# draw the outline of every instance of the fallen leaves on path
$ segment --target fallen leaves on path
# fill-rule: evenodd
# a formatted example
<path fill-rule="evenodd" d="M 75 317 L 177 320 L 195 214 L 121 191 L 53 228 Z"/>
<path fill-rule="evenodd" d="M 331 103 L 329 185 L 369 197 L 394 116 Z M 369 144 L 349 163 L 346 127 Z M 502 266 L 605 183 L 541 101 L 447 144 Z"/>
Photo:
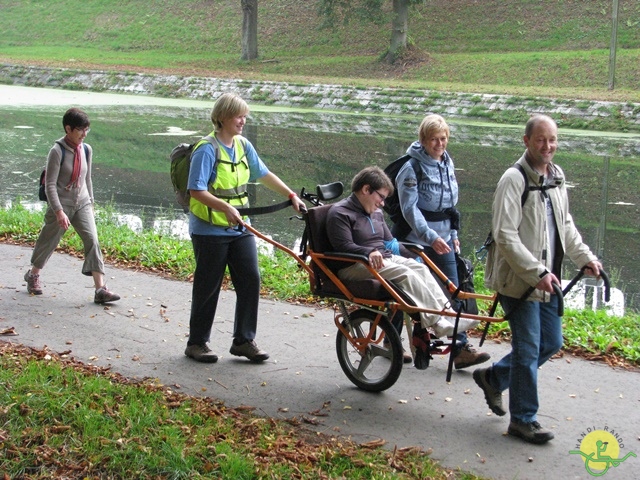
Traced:
<path fill-rule="evenodd" d="M 268 472 L 270 466 L 276 463 L 286 463 L 295 470 L 303 471 L 302 466 L 316 466 L 320 463 L 330 462 L 332 458 L 350 458 L 355 465 L 360 461 L 359 450 L 380 448 L 386 443 L 381 438 L 361 445 L 346 438 L 324 434 L 303 428 L 302 424 L 319 425 L 318 416 L 327 415 L 330 411 L 331 402 L 327 401 L 309 417 L 305 415 L 283 420 L 253 416 L 254 407 L 245 404 L 234 408 L 225 406 L 222 401 L 209 397 L 194 397 L 181 393 L 177 393 L 169 387 L 157 383 L 150 379 L 129 379 L 104 367 L 83 363 L 70 356 L 68 352 L 56 353 L 47 348 L 41 349 L 0 341 L 0 356 L 12 356 L 49 362 L 58 362 L 63 366 L 90 377 L 99 375 L 107 377 L 111 382 L 138 387 L 149 392 L 161 392 L 167 408 L 178 408 L 188 400 L 192 413 L 205 417 L 223 416 L 234 421 L 236 430 L 242 432 L 245 445 L 249 446 L 259 472 Z M 84 478 L 89 474 L 96 474 L 95 466 L 77 457 L 73 463 L 67 462 L 63 451 L 54 443 L 45 441 L 38 446 L 38 457 L 44 465 L 54 466 L 62 478 Z M 430 455 L 416 446 L 380 453 L 388 457 L 386 463 L 402 478 L 410 478 L 415 471 L 416 465 L 409 456 Z M 46 426 L 40 437 L 44 440 L 67 431 L 72 427 L 55 423 Z M 12 446 L 11 455 L 20 455 L 20 449 L 30 450 L 34 445 L 17 443 Z M 265 423 L 272 426 L 277 435 L 265 437 L 263 433 Z M 18 406 L 22 415 L 31 414 L 27 406 Z M 117 413 L 107 409 L 104 414 L 113 416 Z M 136 441 L 123 436 L 122 441 Z M 4 434 L 0 428 L 0 443 Z M 15 404 L 3 408 L 15 408 Z M 446 470 L 445 475 L 453 472 Z M 141 450 L 147 447 L 140 445 Z M 317 478 L 328 478 L 321 475 Z"/>

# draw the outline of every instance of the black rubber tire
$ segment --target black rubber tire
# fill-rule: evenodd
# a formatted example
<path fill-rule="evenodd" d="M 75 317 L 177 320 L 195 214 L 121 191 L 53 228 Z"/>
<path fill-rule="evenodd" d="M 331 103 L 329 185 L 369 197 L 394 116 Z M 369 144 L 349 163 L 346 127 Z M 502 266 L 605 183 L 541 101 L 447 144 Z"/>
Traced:
<path fill-rule="evenodd" d="M 375 332 L 365 349 L 364 356 L 359 353 L 357 349 L 353 347 L 342 331 L 338 330 L 336 340 L 336 349 L 339 362 L 344 372 L 351 382 L 361 389 L 372 392 L 379 392 L 387 389 L 393 385 L 400 376 L 403 366 L 403 351 L 400 336 L 387 317 L 383 316 L 379 321 Z M 345 329 L 351 331 L 354 338 L 365 341 L 378 315 L 377 313 L 366 309 L 358 309 L 350 314 L 349 319 L 343 320 L 342 325 Z"/>

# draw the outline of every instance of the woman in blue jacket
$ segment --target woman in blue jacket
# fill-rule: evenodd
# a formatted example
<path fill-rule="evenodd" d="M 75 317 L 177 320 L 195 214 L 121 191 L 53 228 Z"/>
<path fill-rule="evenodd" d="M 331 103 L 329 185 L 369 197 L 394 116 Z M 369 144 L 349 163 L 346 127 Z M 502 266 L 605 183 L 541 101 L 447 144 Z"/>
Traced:
<path fill-rule="evenodd" d="M 450 129 L 444 118 L 439 115 L 432 114 L 425 117 L 419 128 L 419 140 L 412 143 L 406 153 L 418 161 L 407 161 L 397 174 L 396 181 L 399 201 L 403 216 L 412 229 L 404 240 L 422 245 L 427 255 L 434 263 L 454 284 L 458 285 L 459 281 L 457 273 L 455 253 L 460 251 L 460 243 L 458 238 L 459 220 L 460 216 L 456 207 L 458 200 L 458 185 L 456 180 L 453 161 L 446 149 L 449 139 Z M 489 354 L 475 351 L 468 342 L 464 331 L 457 338 L 462 344 L 454 359 L 455 369 L 466 368 L 489 360 Z M 419 173 L 414 170 L 413 163 L 420 167 Z"/>

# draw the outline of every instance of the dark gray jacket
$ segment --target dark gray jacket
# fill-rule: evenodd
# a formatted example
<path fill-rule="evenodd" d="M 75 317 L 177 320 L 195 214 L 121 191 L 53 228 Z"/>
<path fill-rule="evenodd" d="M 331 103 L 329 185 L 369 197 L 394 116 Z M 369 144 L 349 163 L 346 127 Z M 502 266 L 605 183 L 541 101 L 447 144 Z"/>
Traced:
<path fill-rule="evenodd" d="M 386 259 L 390 257 L 393 253 L 385 248 L 385 241 L 391 241 L 393 237 L 384 219 L 383 211 L 379 209 L 369 216 L 366 212 L 353 192 L 350 196 L 336 203 L 329 211 L 327 215 L 327 234 L 333 250 L 340 252 L 359 254 L 367 256 L 374 250 L 380 251 Z M 401 255 L 410 257 L 416 255 L 411 255 L 409 251 L 401 245 L 400 250 Z"/>

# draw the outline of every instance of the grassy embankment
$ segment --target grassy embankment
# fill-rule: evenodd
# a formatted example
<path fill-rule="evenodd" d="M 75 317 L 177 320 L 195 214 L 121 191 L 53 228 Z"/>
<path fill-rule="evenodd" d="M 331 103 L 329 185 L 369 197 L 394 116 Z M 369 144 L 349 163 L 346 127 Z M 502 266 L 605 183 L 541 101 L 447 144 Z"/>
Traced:
<path fill-rule="evenodd" d="M 128 226 L 117 225 L 111 211 L 98 209 L 98 219 L 102 248 L 108 261 L 123 268 L 134 267 L 184 280 L 189 278 L 195 267 L 189 241 L 175 239 L 147 230 L 139 234 L 132 232 Z M 615 361 L 622 360 L 640 365 L 640 332 L 637 328 L 639 316 L 633 312 L 622 318 L 608 317 L 602 312 L 568 310 L 565 316 L 566 347 L 594 356 L 608 356 Z M 274 257 L 261 256 L 260 266 L 263 283 L 263 295 L 283 301 L 313 302 L 314 298 L 310 295 L 307 275 L 298 266 L 297 261 L 282 251 L 276 250 Z M 22 243 L 34 243 L 40 228 L 42 215 L 38 212 L 29 212 L 17 202 L 10 210 L 0 210 L 0 240 Z M 82 240 L 72 231 L 62 239 L 60 249 L 73 254 L 82 254 Z M 478 291 L 486 291 L 482 285 L 483 266 L 477 263 L 475 281 Z M 491 330 L 495 335 L 508 333 L 506 323 L 495 323 Z"/>
<path fill-rule="evenodd" d="M 322 29 L 324 18 L 317 16 L 315 3 L 278 0 L 259 3 L 259 61 L 240 62 L 240 30 L 242 15 L 238 1 L 230 0 L 205 4 L 196 0 L 155 2 L 135 1 L 117 4 L 63 0 L 56 2 L 10 2 L 2 7 L 0 49 L 0 62 L 131 71 L 146 71 L 306 83 L 321 83 L 412 88 L 483 93 L 506 93 L 527 97 L 536 95 L 561 98 L 639 102 L 640 98 L 640 4 L 623 1 L 619 12 L 616 89 L 608 91 L 609 48 L 611 33 L 611 3 L 594 0 L 484 2 L 438 1 L 416 6 L 410 15 L 409 36 L 412 49 L 394 66 L 378 62 L 388 45 L 390 23 L 376 24 L 355 19 Z"/>

